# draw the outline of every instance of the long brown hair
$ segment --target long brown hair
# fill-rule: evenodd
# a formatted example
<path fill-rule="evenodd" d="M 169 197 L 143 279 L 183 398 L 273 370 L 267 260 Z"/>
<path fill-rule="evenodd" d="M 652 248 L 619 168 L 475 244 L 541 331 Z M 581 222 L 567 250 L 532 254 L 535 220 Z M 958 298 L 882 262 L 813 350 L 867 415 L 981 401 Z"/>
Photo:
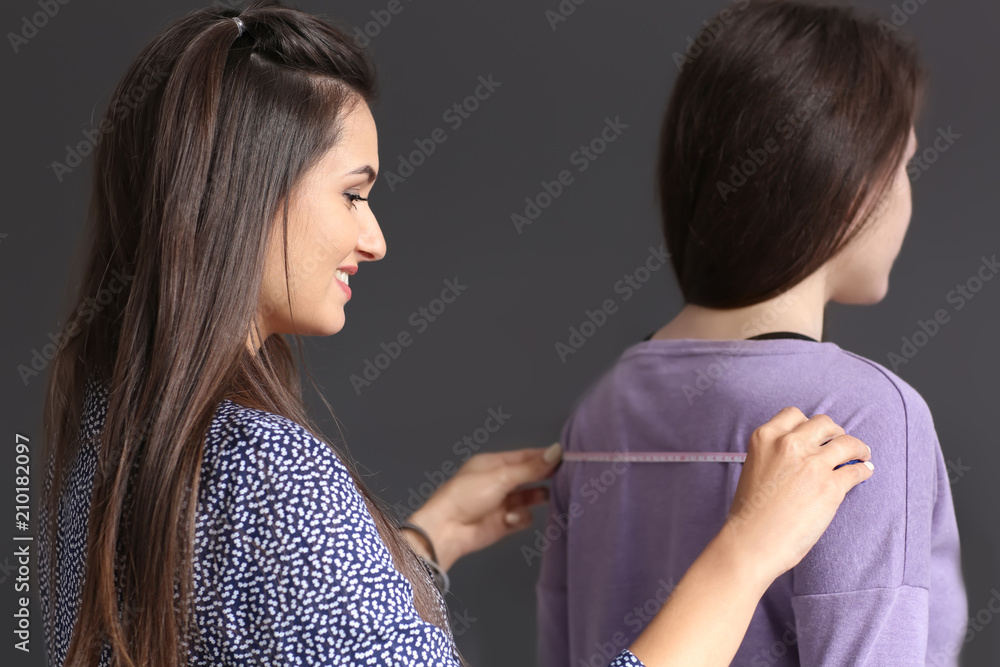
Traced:
<path fill-rule="evenodd" d="M 860 17 L 850 7 L 781 0 L 746 0 L 710 21 L 685 54 L 675 59 L 681 68 L 663 121 L 658 170 L 658 191 L 666 243 L 685 302 L 717 309 L 750 306 L 774 297 L 808 277 L 865 229 L 890 185 L 924 94 L 925 75 L 914 46 L 873 17 Z"/>
<path fill-rule="evenodd" d="M 258 341 L 257 311 L 268 239 L 279 232 L 287 252 L 288 198 L 298 180 L 338 140 L 339 122 L 353 103 L 368 103 L 376 93 L 372 61 L 344 32 L 313 16 L 268 0 L 257 0 L 242 11 L 214 7 L 192 12 L 169 26 L 143 49 L 115 89 L 112 100 L 131 100 L 126 113 L 113 101 L 101 125 L 105 132 L 95 152 L 89 217 L 90 242 L 74 310 L 99 294 L 107 302 L 106 282 L 111 275 L 128 276 L 128 283 L 70 337 L 53 361 L 44 410 L 45 458 L 52 476 L 43 501 L 48 521 L 42 528 L 52 537 L 63 479 L 82 446 L 78 438 L 86 381 L 93 373 L 110 388 L 92 493 L 82 598 L 65 665 L 95 665 L 105 641 L 112 647 L 112 665 L 172 667 L 186 663 L 195 626 L 192 602 L 194 528 L 204 437 L 222 399 L 285 416 L 327 441 L 306 414 L 295 357 L 284 336 L 269 336 L 255 355 L 247 347 L 252 332 Z M 384 507 L 366 487 L 349 458 L 341 455 L 363 496 L 398 570 L 411 582 L 419 615 L 446 631 L 448 621 L 433 583 Z M 232 17 L 238 15 L 246 29 L 242 35 Z"/>

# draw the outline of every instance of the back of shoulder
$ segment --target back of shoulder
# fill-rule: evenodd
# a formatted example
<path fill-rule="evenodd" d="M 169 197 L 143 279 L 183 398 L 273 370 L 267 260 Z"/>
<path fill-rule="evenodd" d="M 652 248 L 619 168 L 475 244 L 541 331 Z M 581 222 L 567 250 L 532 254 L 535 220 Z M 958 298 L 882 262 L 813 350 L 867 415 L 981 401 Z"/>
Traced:
<path fill-rule="evenodd" d="M 908 427 L 933 430 L 933 420 L 928 405 L 916 389 L 893 372 L 880 364 L 857 354 L 844 350 L 840 350 L 846 361 L 857 369 L 859 384 L 867 385 L 862 390 L 862 395 L 884 407 L 898 406 Z"/>

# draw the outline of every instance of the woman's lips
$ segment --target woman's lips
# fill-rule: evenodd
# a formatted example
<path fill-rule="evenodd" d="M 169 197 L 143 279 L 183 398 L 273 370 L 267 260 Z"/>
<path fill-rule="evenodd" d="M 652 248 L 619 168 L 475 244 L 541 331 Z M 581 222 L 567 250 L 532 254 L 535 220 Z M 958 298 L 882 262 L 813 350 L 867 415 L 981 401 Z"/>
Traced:
<path fill-rule="evenodd" d="M 347 298 L 350 299 L 352 293 L 348 284 L 349 280 L 349 276 L 357 271 L 357 267 L 344 267 L 342 268 L 338 268 L 335 272 L 335 279 L 347 295 Z"/>

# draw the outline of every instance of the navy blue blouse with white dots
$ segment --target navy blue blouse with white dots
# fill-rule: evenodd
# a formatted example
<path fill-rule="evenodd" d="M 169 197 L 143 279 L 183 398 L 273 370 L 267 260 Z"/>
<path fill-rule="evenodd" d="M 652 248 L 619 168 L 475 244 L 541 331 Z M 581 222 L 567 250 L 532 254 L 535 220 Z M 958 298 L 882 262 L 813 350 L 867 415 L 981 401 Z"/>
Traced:
<path fill-rule="evenodd" d="M 190 665 L 424 665 L 459 666 L 451 633 L 423 620 L 415 609 L 410 582 L 398 572 L 361 495 L 337 454 L 303 427 L 287 418 L 225 400 L 219 405 L 205 441 L 194 542 L 195 613 L 199 631 L 190 655 Z M 81 592 L 91 491 L 97 460 L 93 438 L 102 428 L 108 389 L 92 379 L 88 382 L 81 433 L 83 445 L 61 495 L 55 543 L 40 530 L 39 583 L 49 664 L 58 667 L 64 662 Z M 57 553 L 56 599 L 50 599 L 48 571 L 53 545 Z M 612 667 L 643 664 L 626 650 L 611 663 Z M 109 665 L 110 649 L 105 644 L 101 666 Z M 44 483 L 51 486 L 51 469 Z"/>

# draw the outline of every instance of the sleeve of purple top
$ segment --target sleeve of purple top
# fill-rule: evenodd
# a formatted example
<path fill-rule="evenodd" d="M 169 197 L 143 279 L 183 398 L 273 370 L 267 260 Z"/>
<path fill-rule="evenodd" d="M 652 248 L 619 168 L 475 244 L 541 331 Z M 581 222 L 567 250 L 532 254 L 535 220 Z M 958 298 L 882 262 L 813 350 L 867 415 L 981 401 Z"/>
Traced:
<path fill-rule="evenodd" d="M 958 535 L 944 461 L 928 407 L 917 392 L 896 377 L 885 374 L 893 389 L 882 393 L 844 425 L 847 432 L 870 445 L 876 473 L 866 483 L 849 491 L 829 528 L 793 572 L 793 606 L 800 664 L 804 667 L 908 665 L 956 666 L 958 654 L 928 656 L 928 647 L 960 639 L 965 630 L 955 624 L 955 607 L 964 605 L 964 588 L 960 569 Z M 952 609 L 935 610 L 930 600 L 947 600 Z"/>

